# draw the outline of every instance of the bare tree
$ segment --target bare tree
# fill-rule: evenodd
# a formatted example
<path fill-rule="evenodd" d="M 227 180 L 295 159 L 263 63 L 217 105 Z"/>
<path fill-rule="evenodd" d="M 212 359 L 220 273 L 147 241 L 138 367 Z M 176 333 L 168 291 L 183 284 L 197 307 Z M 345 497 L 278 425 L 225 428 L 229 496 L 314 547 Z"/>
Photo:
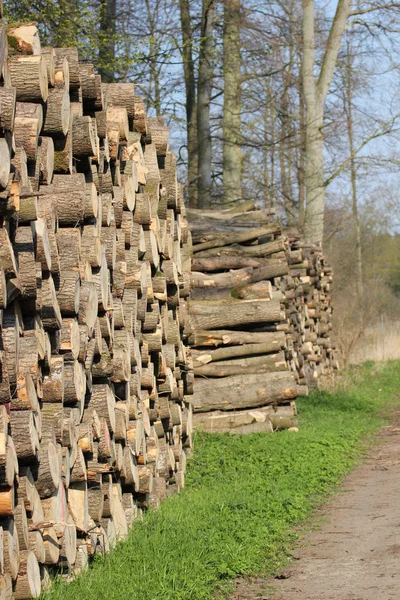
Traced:
<path fill-rule="evenodd" d="M 363 296 L 363 274 L 362 257 L 361 234 L 357 190 L 357 175 L 354 138 L 353 115 L 353 86 L 354 82 L 353 71 L 353 66 L 354 58 L 349 37 L 347 35 L 346 44 L 345 96 L 344 97 L 349 147 L 350 163 L 351 191 L 352 205 L 352 214 L 355 242 L 355 273 L 357 297 L 361 304 Z"/>
<path fill-rule="evenodd" d="M 339 0 L 327 42 L 321 66 L 317 77 L 315 77 L 316 68 L 315 51 L 315 11 L 314 0 L 303 0 L 303 42 L 304 46 L 303 71 L 303 86 L 306 105 L 306 164 L 305 177 L 306 199 L 305 224 L 304 232 L 307 241 L 322 244 L 323 236 L 325 189 L 324 182 L 323 150 L 324 144 L 323 126 L 325 101 L 331 84 L 344 30 L 351 11 L 351 0 Z"/>
<path fill-rule="evenodd" d="M 210 110 L 212 83 L 213 33 L 214 5 L 214 0 L 203 0 L 202 8 L 201 32 L 199 62 L 197 106 L 197 124 L 198 146 L 198 208 L 205 208 L 211 205 L 212 173 L 212 147 L 210 117 Z"/>
<path fill-rule="evenodd" d="M 224 0 L 223 61 L 224 88 L 223 124 L 223 205 L 235 204 L 242 199 L 242 184 L 241 127 L 241 77 L 240 10 L 241 4 L 240 0 Z"/>
<path fill-rule="evenodd" d="M 110 82 L 114 81 L 115 74 L 114 70 L 115 60 L 116 30 L 117 0 L 101 0 L 99 7 L 99 41 L 98 58 L 99 72 L 104 82 Z"/>
<path fill-rule="evenodd" d="M 179 0 L 182 37 L 182 44 L 181 53 L 183 61 L 183 65 L 185 84 L 185 97 L 186 119 L 187 136 L 188 172 L 189 203 L 192 208 L 196 208 L 198 203 L 197 185 L 198 167 L 197 117 L 196 83 L 195 72 L 195 67 L 193 53 L 193 45 L 194 31 L 192 26 L 189 3 L 189 0 Z"/>

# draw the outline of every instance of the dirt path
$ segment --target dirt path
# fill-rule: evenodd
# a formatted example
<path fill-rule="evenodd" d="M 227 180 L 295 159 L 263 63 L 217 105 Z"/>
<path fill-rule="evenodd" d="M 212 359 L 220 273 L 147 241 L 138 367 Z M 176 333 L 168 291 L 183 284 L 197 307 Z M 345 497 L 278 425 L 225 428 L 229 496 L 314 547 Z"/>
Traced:
<path fill-rule="evenodd" d="M 400 412 L 397 412 L 390 426 L 381 428 L 377 438 L 383 444 L 373 448 L 365 462 L 346 478 L 340 492 L 329 504 L 319 511 L 316 518 L 323 523 L 318 530 L 305 536 L 294 554 L 296 560 L 282 574 L 283 579 L 265 580 L 259 579 L 239 580 L 231 600 L 400 600 Z"/>

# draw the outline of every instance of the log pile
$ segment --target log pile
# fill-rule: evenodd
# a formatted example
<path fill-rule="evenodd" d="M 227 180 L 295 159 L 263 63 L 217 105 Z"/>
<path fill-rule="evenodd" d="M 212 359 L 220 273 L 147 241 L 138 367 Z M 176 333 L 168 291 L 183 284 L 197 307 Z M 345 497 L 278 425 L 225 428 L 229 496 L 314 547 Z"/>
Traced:
<path fill-rule="evenodd" d="M 61 567 L 68 577 L 81 571 L 94 553 L 107 551 L 117 538 L 125 536 L 131 522 L 148 506 L 157 507 L 161 500 L 184 484 L 186 452 L 191 445 L 192 409 L 187 400 L 193 390 L 194 377 L 188 349 L 183 342 L 190 282 L 191 246 L 181 191 L 176 178 L 176 160 L 168 145 L 168 130 L 162 118 L 147 119 L 142 99 L 135 94 L 134 84 L 103 84 L 91 63 L 80 62 L 76 48 L 42 48 L 35 25 L 0 26 L 0 60 L 2 71 L 0 94 L 0 535 L 0 597 L 21 599 L 38 596 L 48 583 L 50 571 Z"/>
<path fill-rule="evenodd" d="M 320 247 L 302 242 L 299 231 L 291 230 L 286 230 L 289 246 L 290 281 L 286 281 L 286 286 L 295 290 L 294 298 L 287 300 L 285 304 L 289 315 L 289 322 L 288 355 L 293 362 L 291 366 L 298 371 L 301 382 L 305 383 L 310 387 L 317 387 L 321 379 L 331 376 L 339 367 L 339 354 L 335 342 L 332 338 L 332 302 L 330 294 L 332 279 L 332 268 L 327 264 L 326 259 Z"/>
<path fill-rule="evenodd" d="M 319 250 L 301 244 L 297 236 L 288 236 L 273 216 L 273 211 L 257 210 L 255 204 L 247 203 L 232 210 L 207 212 L 191 210 L 188 214 L 193 241 L 192 288 L 189 311 L 193 331 L 190 336 L 196 381 L 194 397 L 194 424 L 207 431 L 242 433 L 296 427 L 296 396 L 308 394 L 308 387 L 318 376 L 330 372 L 333 361 L 329 336 L 331 307 L 329 295 L 330 273 Z"/>

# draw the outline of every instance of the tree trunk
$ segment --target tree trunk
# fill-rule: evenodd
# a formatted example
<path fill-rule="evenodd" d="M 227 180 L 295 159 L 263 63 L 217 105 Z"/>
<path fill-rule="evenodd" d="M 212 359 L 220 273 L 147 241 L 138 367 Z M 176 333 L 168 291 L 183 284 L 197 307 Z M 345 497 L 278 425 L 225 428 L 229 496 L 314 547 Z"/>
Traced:
<path fill-rule="evenodd" d="M 270 160 L 272 165 L 273 160 L 272 157 L 272 148 L 269 147 L 269 139 L 274 134 L 271 130 L 273 123 L 271 116 L 271 95 L 269 91 L 266 94 L 265 103 L 263 113 L 263 145 L 262 149 L 263 161 L 263 204 L 264 208 L 270 208 L 273 204 L 272 196 L 270 192 L 272 184 L 272 174 L 270 174 Z M 269 82 L 267 85 L 267 90 L 269 90 Z M 269 159 L 270 153 L 271 155 L 271 159 Z"/>
<path fill-rule="evenodd" d="M 198 164 L 197 134 L 196 105 L 196 91 L 195 72 L 193 56 L 193 31 L 191 21 L 189 6 L 189 0 L 180 0 L 180 12 L 182 36 L 182 53 L 185 83 L 186 100 L 187 140 L 188 165 L 189 206 L 196 208 L 198 203 L 197 186 Z"/>
<path fill-rule="evenodd" d="M 149 26 L 149 54 L 148 56 L 150 68 L 150 92 L 149 97 L 152 101 L 152 106 L 156 111 L 156 115 L 160 117 L 161 105 L 161 92 L 160 83 L 159 60 L 158 32 L 156 23 L 158 7 L 154 8 L 154 13 L 150 1 L 146 0 L 147 17 Z"/>
<path fill-rule="evenodd" d="M 306 241 L 322 245 L 324 226 L 324 210 L 325 192 L 324 179 L 323 156 L 324 143 L 323 136 L 323 112 L 313 103 L 308 106 L 306 125 L 306 159 L 305 178 L 306 200 L 305 223 L 304 233 Z"/>
<path fill-rule="evenodd" d="M 203 0 L 202 8 L 201 39 L 199 62 L 197 113 L 198 153 L 198 208 L 207 208 L 211 203 L 212 171 L 212 148 L 210 118 L 210 107 L 212 83 L 212 57 L 213 51 L 212 42 L 213 44 L 212 35 L 214 11 L 214 0 Z"/>
<path fill-rule="evenodd" d="M 300 142 L 298 152 L 298 164 L 297 168 L 298 184 L 298 203 L 299 225 L 301 229 L 304 226 L 306 193 L 305 186 L 305 157 L 306 135 L 306 115 L 304 95 L 302 78 L 300 74 L 298 81 L 299 113 L 299 136 Z"/>
<path fill-rule="evenodd" d="M 116 17 L 116 0 L 101 0 L 100 8 L 100 27 L 99 60 L 99 72 L 102 77 L 103 82 L 110 82 L 114 81 L 115 74 L 114 70 L 115 56 Z"/>
<path fill-rule="evenodd" d="M 224 55 L 223 65 L 224 69 L 224 95 L 223 118 L 223 204 L 226 206 L 240 202 L 242 198 L 241 169 L 240 120 L 241 97 L 240 46 L 240 0 L 224 0 L 224 35 L 223 39 Z"/>
<path fill-rule="evenodd" d="M 305 178 L 306 200 L 305 223 L 304 233 L 306 241 L 321 245 L 323 240 L 324 224 L 324 206 L 325 196 L 323 158 L 324 143 L 323 138 L 323 122 L 325 101 L 331 84 L 343 35 L 351 10 L 351 0 L 339 0 L 326 45 L 321 67 L 317 80 L 315 78 L 315 13 L 314 0 L 303 0 L 303 35 L 304 55 L 302 73 L 304 94 L 306 106 L 306 161 Z"/>
<path fill-rule="evenodd" d="M 350 161 L 351 189 L 352 195 L 352 216 L 355 239 L 356 259 L 356 271 L 355 275 L 356 283 L 356 290 L 358 301 L 361 302 L 363 298 L 363 270 L 362 259 L 361 236 L 360 226 L 358 212 L 357 189 L 357 176 L 354 152 L 353 117 L 352 110 L 352 65 L 351 48 L 349 43 L 347 43 L 346 88 L 346 105 L 347 127 L 348 137 L 349 143 Z"/>

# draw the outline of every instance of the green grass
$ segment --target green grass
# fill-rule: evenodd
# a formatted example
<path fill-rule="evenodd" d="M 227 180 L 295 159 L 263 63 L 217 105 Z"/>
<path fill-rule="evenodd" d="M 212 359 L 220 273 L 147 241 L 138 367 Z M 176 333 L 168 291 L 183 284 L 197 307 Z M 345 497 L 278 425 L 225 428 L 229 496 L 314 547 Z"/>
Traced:
<path fill-rule="evenodd" d="M 67 586 L 61 583 L 56 584 L 47 598 L 61 600 L 110 600 L 210 600 L 234 576 L 248 574 L 271 574 L 284 564 L 296 538 L 295 526 L 305 522 L 314 507 L 330 494 L 359 458 L 372 434 L 383 423 L 382 408 L 397 401 L 400 390 L 400 362 L 394 362 L 379 366 L 368 364 L 349 372 L 346 386 L 333 393 L 316 393 L 299 401 L 301 431 L 233 437 L 225 435 L 197 435 L 194 458 L 189 460 L 186 487 L 182 493 L 166 501 L 158 512 L 149 512 L 142 522 L 137 523 L 126 540 L 118 545 L 109 557 L 96 560 L 89 571 Z"/>

